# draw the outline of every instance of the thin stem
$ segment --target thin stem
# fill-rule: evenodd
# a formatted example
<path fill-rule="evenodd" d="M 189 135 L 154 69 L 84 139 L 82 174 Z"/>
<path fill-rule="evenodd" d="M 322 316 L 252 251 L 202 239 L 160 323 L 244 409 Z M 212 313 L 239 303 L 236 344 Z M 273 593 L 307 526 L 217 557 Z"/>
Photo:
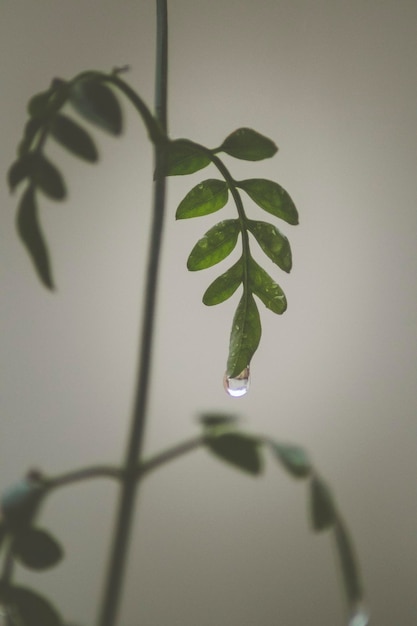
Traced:
<path fill-rule="evenodd" d="M 153 207 L 153 219 L 149 255 L 141 339 L 139 370 L 134 407 L 124 466 L 124 475 L 109 566 L 99 621 L 99 626 L 114 626 L 120 602 L 134 509 L 137 483 L 135 473 L 143 446 L 144 430 L 150 383 L 150 376 L 153 334 L 156 304 L 157 283 L 163 224 L 165 199 L 165 178 L 162 174 L 154 182 Z M 157 54 L 156 77 L 156 116 L 166 132 L 167 58 L 167 0 L 157 0 Z M 156 171 L 161 171 L 164 163 L 164 146 L 158 143 L 154 148 L 154 155 Z M 164 96 L 165 102 L 159 101 Z M 160 88 L 161 83 L 166 87 Z"/>

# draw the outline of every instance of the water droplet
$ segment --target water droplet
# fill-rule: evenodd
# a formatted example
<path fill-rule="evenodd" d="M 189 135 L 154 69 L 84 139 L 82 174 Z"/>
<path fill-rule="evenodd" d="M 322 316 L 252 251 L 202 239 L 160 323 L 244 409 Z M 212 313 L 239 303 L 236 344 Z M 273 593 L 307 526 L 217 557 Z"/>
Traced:
<path fill-rule="evenodd" d="M 249 367 L 246 367 L 238 376 L 234 377 L 229 377 L 226 372 L 224 379 L 224 387 L 227 393 L 232 397 L 240 397 L 246 394 L 249 388 L 250 380 L 250 372 Z M 356 626 L 354 623 L 352 626 Z"/>
<path fill-rule="evenodd" d="M 368 626 L 370 618 L 368 613 L 362 608 L 358 608 L 352 615 L 349 621 L 349 622 L 348 626 Z"/>

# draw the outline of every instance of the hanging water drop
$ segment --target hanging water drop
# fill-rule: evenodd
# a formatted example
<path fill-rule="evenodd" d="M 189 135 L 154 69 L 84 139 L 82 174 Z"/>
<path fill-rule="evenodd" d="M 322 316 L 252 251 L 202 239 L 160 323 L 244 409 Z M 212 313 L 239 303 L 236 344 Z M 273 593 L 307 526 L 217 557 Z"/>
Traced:
<path fill-rule="evenodd" d="M 240 397 L 246 394 L 249 388 L 250 380 L 250 372 L 249 367 L 246 367 L 239 375 L 235 377 L 231 377 L 225 374 L 224 379 L 224 387 L 227 393 L 232 397 Z"/>

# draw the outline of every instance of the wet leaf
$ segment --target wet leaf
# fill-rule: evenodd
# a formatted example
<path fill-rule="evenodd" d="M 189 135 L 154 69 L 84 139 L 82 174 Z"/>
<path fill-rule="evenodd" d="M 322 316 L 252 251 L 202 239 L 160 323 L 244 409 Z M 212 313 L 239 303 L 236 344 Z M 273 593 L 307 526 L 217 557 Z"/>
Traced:
<path fill-rule="evenodd" d="M 95 145 L 89 134 L 69 117 L 62 115 L 56 115 L 50 127 L 50 131 L 54 139 L 73 154 L 90 162 L 95 162 L 98 158 L 98 153 Z"/>
<path fill-rule="evenodd" d="M 239 261 L 212 282 L 203 295 L 203 304 L 210 306 L 218 304 L 226 300 L 233 295 L 241 283 L 243 276 L 243 270 L 242 259 L 239 259 Z"/>
<path fill-rule="evenodd" d="M 122 111 L 118 100 L 111 89 L 95 78 L 96 79 L 82 79 L 75 82 L 71 85 L 69 96 L 69 101 L 78 113 L 87 120 L 113 135 L 119 135 L 122 130 Z"/>
<path fill-rule="evenodd" d="M 339 516 L 338 516 L 334 529 L 336 545 L 346 594 L 350 606 L 354 610 L 362 599 L 363 594 L 359 571 L 352 543 L 346 528 Z"/>
<path fill-rule="evenodd" d="M 263 468 L 262 459 L 259 448 L 259 440 L 239 433 L 225 433 L 220 435 L 206 438 L 206 445 L 213 454 L 237 468 L 254 475 L 260 474 Z"/>
<path fill-rule="evenodd" d="M 227 204 L 228 196 L 228 186 L 224 181 L 213 179 L 208 179 L 193 188 L 182 201 L 177 208 L 176 219 L 180 219 L 196 217 L 206 215 L 217 211 Z"/>
<path fill-rule="evenodd" d="M 266 211 L 290 224 L 294 225 L 298 224 L 298 215 L 297 210 L 292 200 L 287 192 L 278 184 L 272 181 L 264 179 L 248 179 L 236 183 L 237 186 L 245 191 L 250 196 L 253 201 Z"/>
<path fill-rule="evenodd" d="M 240 301 L 235 313 L 232 325 L 229 347 L 229 353 L 227 365 L 227 375 L 232 378 L 237 376 L 250 364 L 251 359 L 259 344 L 261 336 L 261 326 L 259 314 L 256 304 L 252 295 L 245 290 Z"/>
<path fill-rule="evenodd" d="M 239 224 L 238 220 L 225 220 L 212 227 L 196 244 L 190 254 L 187 263 L 187 268 L 191 271 L 201 270 L 212 266 L 221 261 L 229 255 L 235 247 L 240 230 Z"/>
<path fill-rule="evenodd" d="M 195 172 L 209 165 L 211 161 L 210 157 L 206 152 L 202 151 L 200 147 L 189 140 L 182 139 L 178 139 L 168 143 L 166 151 L 166 176 L 177 175 L 187 175 Z"/>
<path fill-rule="evenodd" d="M 270 444 L 272 451 L 278 460 L 291 475 L 297 478 L 306 478 L 310 473 L 312 468 L 311 467 L 310 462 L 306 453 L 303 449 L 295 445 L 283 444 L 271 441 Z"/>
<path fill-rule="evenodd" d="M 7 604 L 10 608 L 14 618 L 14 622 L 20 626 L 62 626 L 63 622 L 58 612 L 52 604 L 46 598 L 31 590 L 23 587 L 17 586 L 11 588 L 7 594 Z"/>
<path fill-rule="evenodd" d="M 18 233 L 29 254 L 38 275 L 42 283 L 48 288 L 52 290 L 54 287 L 48 251 L 42 232 L 39 225 L 38 215 L 38 211 L 35 199 L 34 191 L 32 187 L 28 187 L 21 199 L 18 209 L 17 218 L 17 227 Z"/>
<path fill-rule="evenodd" d="M 61 561 L 63 557 L 63 550 L 59 544 L 48 532 L 35 528 L 28 528 L 17 535 L 13 543 L 13 552 L 16 558 L 24 565 L 28 568 L 36 570 L 43 570 L 52 567 Z"/>
<path fill-rule="evenodd" d="M 217 151 L 222 151 L 236 158 L 252 161 L 256 161 L 272 157 L 277 151 L 277 147 L 274 142 L 265 136 L 249 128 L 240 128 L 229 135 Z"/>
<path fill-rule="evenodd" d="M 29 186 L 22 196 L 18 209 L 17 218 L 17 228 L 19 235 L 29 254 L 41 281 L 47 288 L 53 289 L 53 281 L 52 277 L 48 251 L 38 221 L 38 213 L 33 186 Z"/>
<path fill-rule="evenodd" d="M 32 522 L 37 511 L 44 493 L 42 486 L 36 482 L 28 479 L 24 479 L 8 488 L 1 496 L 0 505 L 2 516 L 8 530 L 18 531 L 28 527 Z"/>
<path fill-rule="evenodd" d="M 267 272 L 260 267 L 252 258 L 249 265 L 249 284 L 253 293 L 261 299 L 265 306 L 275 313 L 280 314 L 284 313 L 287 307 L 285 295 L 279 285 L 269 276 Z"/>
<path fill-rule="evenodd" d="M 247 223 L 248 230 L 253 234 L 260 246 L 267 256 L 284 271 L 290 272 L 292 265 L 292 258 L 290 245 L 288 240 L 276 227 L 269 223 L 261 221 L 248 220 Z"/>
<path fill-rule="evenodd" d="M 326 484 L 319 478 L 316 476 L 312 478 L 310 485 L 310 493 L 311 517 L 314 531 L 321 531 L 334 525 L 336 518 L 336 512 L 332 496 L 330 491 Z"/>

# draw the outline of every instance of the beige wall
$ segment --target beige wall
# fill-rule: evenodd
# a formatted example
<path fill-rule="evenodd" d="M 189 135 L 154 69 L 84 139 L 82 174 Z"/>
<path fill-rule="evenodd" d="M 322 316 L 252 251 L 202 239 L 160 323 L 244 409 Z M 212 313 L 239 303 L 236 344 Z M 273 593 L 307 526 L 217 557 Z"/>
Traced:
<path fill-rule="evenodd" d="M 147 451 L 151 453 L 198 432 L 195 419 L 199 411 L 217 409 L 241 413 L 249 430 L 305 446 L 333 487 L 357 543 L 375 625 L 416 624 L 417 532 L 416 477 L 416 224 L 416 3 L 411 0 L 258 0 L 174 1 L 170 3 L 170 129 L 173 136 L 187 136 L 213 147 L 238 126 L 251 126 L 275 139 L 281 150 L 272 161 L 251 165 L 229 161 L 236 178 L 251 176 L 277 179 L 292 195 L 300 212 L 300 227 L 282 227 L 293 245 L 294 269 L 289 277 L 276 274 L 286 292 L 290 307 L 281 319 L 262 309 L 263 341 L 253 363 L 252 389 L 246 398 L 232 401 L 223 391 L 222 380 L 234 301 L 209 310 L 201 305 L 201 295 L 219 268 L 189 275 L 184 263 L 195 241 L 216 221 L 216 215 L 175 224 L 175 207 L 191 186 L 208 175 L 170 180 Z M 15 199 L 1 186 L 0 487 L 4 488 L 33 465 L 53 474 L 94 462 L 117 462 L 122 456 L 132 394 L 139 308 L 149 221 L 151 154 L 139 122 L 127 111 L 127 135 L 120 141 L 96 134 L 102 158 L 98 166 L 81 165 L 56 147 L 50 150 L 67 174 L 69 200 L 63 204 L 42 203 L 42 221 L 51 249 L 58 289 L 52 296 L 40 287 L 14 230 Z M 313 536 L 308 527 L 305 489 L 268 462 L 266 476 L 255 481 L 226 468 L 200 451 L 150 478 L 144 488 L 130 565 L 121 626 L 272 626 L 343 626 L 344 609 L 329 538 Z M 154 8 L 152 1 L 3 0 L 0 4 L 1 112 L 1 169 L 3 181 L 24 124 L 26 100 L 56 76 L 69 78 L 84 69 L 131 64 L 129 79 L 149 103 L 153 97 Z M 67 560 L 51 573 L 23 579 L 50 593 L 67 617 L 86 625 L 94 622 L 112 519 L 114 489 L 100 482 L 63 490 L 48 502 L 42 518 L 67 546 Z"/>

